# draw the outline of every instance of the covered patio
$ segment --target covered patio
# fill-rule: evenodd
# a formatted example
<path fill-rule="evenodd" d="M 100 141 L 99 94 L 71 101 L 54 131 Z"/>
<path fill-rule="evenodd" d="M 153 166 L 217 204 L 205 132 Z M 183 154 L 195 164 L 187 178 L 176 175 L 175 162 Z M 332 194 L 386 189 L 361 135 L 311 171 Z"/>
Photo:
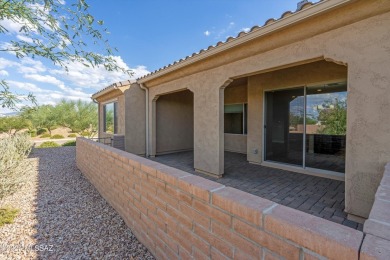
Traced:
<path fill-rule="evenodd" d="M 232 152 L 225 152 L 225 168 L 223 177 L 219 179 L 194 171 L 193 152 L 189 151 L 162 155 L 150 159 L 179 169 L 220 183 L 224 185 L 238 189 L 298 210 L 362 231 L 363 225 L 347 219 L 347 213 L 344 212 L 345 205 L 344 201 L 345 195 L 345 187 L 344 182 L 330 179 L 287 171 L 248 163 L 246 159 L 246 155 Z"/>

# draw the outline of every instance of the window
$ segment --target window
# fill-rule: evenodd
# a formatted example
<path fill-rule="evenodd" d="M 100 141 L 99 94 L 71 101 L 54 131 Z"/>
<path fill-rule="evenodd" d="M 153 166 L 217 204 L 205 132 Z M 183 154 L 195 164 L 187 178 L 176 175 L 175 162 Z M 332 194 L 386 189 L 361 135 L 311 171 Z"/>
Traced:
<path fill-rule="evenodd" d="M 108 103 L 103 106 L 104 129 L 105 134 L 106 133 L 117 134 L 118 128 L 118 124 L 117 111 L 118 103 L 116 102 L 111 102 L 113 103 Z"/>
<path fill-rule="evenodd" d="M 265 99 L 265 160 L 300 166 L 303 168 L 311 168 L 343 173 L 345 172 L 345 167 L 347 104 L 347 82 L 335 82 L 333 83 L 285 89 L 266 92 Z"/>
<path fill-rule="evenodd" d="M 224 108 L 224 131 L 225 133 L 236 134 L 247 134 L 247 104 L 234 104 L 230 105 L 225 105 Z"/>

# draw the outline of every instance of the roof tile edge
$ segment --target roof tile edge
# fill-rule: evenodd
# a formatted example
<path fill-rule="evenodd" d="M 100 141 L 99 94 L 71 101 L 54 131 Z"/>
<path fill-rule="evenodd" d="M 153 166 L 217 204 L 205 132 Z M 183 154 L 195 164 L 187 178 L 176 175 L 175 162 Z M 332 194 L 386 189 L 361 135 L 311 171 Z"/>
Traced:
<path fill-rule="evenodd" d="M 129 85 L 130 85 L 136 82 L 136 80 L 125 80 L 127 81 L 122 81 L 114 83 L 106 87 L 91 95 L 91 98 L 94 99 L 95 99 L 105 94 L 106 94 L 111 91 L 118 88 L 119 87 L 123 87 Z"/>

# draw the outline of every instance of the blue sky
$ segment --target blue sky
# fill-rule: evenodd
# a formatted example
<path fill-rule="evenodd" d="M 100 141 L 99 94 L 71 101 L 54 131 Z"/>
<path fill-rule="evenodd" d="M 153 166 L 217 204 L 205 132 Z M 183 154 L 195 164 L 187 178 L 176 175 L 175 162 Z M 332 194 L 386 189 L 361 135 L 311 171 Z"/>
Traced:
<path fill-rule="evenodd" d="M 243 1 L 233 0 L 177 0 L 163 1 L 151 0 L 137 1 L 123 0 L 107 1 L 89 0 L 91 11 L 97 20 L 103 20 L 110 33 L 108 37 L 111 46 L 118 48 L 119 52 L 115 54 L 121 64 L 131 69 L 139 76 L 159 68 L 225 39 L 229 36 L 236 36 L 240 31 L 245 30 L 255 25 L 263 25 L 268 18 L 279 18 L 286 10 L 295 11 L 299 0 L 247 0 Z M 26 59 L 18 60 L 12 54 L 0 52 L 0 79 L 7 80 L 13 91 L 22 94 L 32 91 L 37 97 L 39 104 L 54 104 L 63 98 L 89 100 L 90 95 L 109 84 L 128 78 L 120 73 L 109 73 L 100 68 L 92 69 L 87 69 L 78 64 L 72 64 L 69 73 L 43 59 Z M 18 32 L 18 26 L 9 21 L 0 21 L 2 25 L 10 29 L 8 35 L 0 34 L 0 47 L 11 40 L 21 38 Z M 10 112 L 6 109 L 0 108 L 0 114 Z M 65 4 L 70 4 L 72 0 L 67 0 Z"/>

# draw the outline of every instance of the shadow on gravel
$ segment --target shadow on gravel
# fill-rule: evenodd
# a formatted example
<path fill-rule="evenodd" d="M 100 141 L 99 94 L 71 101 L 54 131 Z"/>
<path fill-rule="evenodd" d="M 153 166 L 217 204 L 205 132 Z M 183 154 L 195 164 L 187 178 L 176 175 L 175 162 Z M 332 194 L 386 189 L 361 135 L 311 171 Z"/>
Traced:
<path fill-rule="evenodd" d="M 30 157 L 39 159 L 38 192 L 36 202 L 36 215 L 38 220 L 35 249 L 38 254 L 39 259 L 153 259 L 153 257 L 142 244 L 140 244 L 116 212 L 100 195 L 97 191 L 81 173 L 76 167 L 75 158 L 75 147 L 64 147 L 58 148 L 34 149 Z"/>

